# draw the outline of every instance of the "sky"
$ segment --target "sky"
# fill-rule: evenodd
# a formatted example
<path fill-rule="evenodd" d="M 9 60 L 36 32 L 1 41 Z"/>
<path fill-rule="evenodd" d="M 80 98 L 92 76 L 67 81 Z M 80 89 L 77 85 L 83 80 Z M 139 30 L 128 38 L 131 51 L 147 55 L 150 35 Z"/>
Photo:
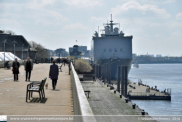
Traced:
<path fill-rule="evenodd" d="M 132 51 L 138 55 L 145 54 L 160 54 L 164 56 L 182 56 L 182 0 L 0 0 L 0 30 L 11 30 L 18 35 L 23 35 L 27 41 L 34 41 L 41 44 L 46 48 L 54 50 L 58 48 L 64 48 L 68 51 L 70 46 L 71 47 L 76 44 L 86 46 L 90 49 L 92 37 L 95 31 L 98 31 L 98 25 L 99 29 L 103 29 L 103 23 L 105 23 L 111 19 L 111 13 L 114 23 L 120 23 L 120 28 L 126 35 L 133 35 L 133 40 Z"/>

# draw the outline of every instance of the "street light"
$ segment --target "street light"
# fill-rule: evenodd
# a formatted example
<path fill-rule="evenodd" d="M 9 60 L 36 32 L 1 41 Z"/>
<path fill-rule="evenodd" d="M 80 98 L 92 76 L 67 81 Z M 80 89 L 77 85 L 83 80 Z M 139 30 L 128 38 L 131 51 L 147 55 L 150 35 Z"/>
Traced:
<path fill-rule="evenodd" d="M 60 63 L 60 52 L 59 54 L 59 65 Z"/>
<path fill-rule="evenodd" d="M 30 57 L 30 46 L 28 46 L 28 57 Z"/>
<path fill-rule="evenodd" d="M 7 39 L 6 39 L 2 42 L 4 45 L 4 69 L 5 67 L 5 45 L 7 42 L 6 43 Z"/>
<path fill-rule="evenodd" d="M 15 44 L 18 43 L 14 40 L 12 43 L 14 46 L 14 60 L 15 58 Z"/>
<path fill-rule="evenodd" d="M 24 44 L 22 44 L 22 62 L 23 60 L 23 48 Z"/>
<path fill-rule="evenodd" d="M 35 53 L 35 59 L 36 61 L 36 57 L 38 53 Z"/>

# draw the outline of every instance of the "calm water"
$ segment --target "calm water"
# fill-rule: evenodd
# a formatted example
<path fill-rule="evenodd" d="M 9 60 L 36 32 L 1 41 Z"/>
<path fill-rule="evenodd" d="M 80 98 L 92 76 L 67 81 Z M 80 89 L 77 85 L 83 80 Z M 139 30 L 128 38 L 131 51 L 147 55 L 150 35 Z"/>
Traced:
<path fill-rule="evenodd" d="M 130 72 L 128 77 L 134 82 L 138 82 L 138 79 L 142 79 L 143 83 L 153 87 L 156 86 L 161 91 L 168 88 L 171 88 L 172 92 L 171 101 L 167 101 L 159 100 L 158 101 L 154 100 L 132 100 L 132 102 L 137 104 L 141 109 L 143 109 L 151 115 L 182 115 L 182 64 L 139 64 L 139 68 L 131 68 Z"/>

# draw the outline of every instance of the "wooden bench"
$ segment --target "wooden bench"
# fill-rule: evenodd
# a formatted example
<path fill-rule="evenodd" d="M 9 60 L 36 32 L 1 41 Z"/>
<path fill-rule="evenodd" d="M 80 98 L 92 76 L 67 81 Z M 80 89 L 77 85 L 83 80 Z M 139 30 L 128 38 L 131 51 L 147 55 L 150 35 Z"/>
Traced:
<path fill-rule="evenodd" d="M 92 91 L 86 90 L 87 91 L 84 90 L 85 93 L 88 93 L 88 96 L 87 96 L 89 99 L 89 93 Z"/>
<path fill-rule="evenodd" d="M 27 85 L 26 97 L 26 101 L 27 103 L 27 99 L 28 97 L 30 101 L 30 95 L 32 98 L 33 92 L 38 92 L 39 94 L 40 100 L 42 99 L 40 98 L 45 98 L 44 86 L 47 78 L 44 78 L 41 82 L 39 81 L 34 81 Z"/>

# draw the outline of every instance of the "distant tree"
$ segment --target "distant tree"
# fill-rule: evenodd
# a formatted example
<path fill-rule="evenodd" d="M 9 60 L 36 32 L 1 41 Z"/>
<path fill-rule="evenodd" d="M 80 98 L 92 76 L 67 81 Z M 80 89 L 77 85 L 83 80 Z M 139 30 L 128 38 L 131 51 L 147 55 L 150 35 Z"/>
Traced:
<path fill-rule="evenodd" d="M 90 72 L 92 69 L 91 65 L 89 64 L 90 63 L 83 59 L 76 59 L 75 62 L 75 69 L 76 71 L 85 72 Z"/>
<path fill-rule="evenodd" d="M 40 59 L 41 57 L 44 58 L 48 58 L 50 56 L 46 48 L 40 44 L 37 43 L 33 41 L 29 41 L 30 44 L 32 48 L 36 49 L 37 51 L 37 59 Z"/>

